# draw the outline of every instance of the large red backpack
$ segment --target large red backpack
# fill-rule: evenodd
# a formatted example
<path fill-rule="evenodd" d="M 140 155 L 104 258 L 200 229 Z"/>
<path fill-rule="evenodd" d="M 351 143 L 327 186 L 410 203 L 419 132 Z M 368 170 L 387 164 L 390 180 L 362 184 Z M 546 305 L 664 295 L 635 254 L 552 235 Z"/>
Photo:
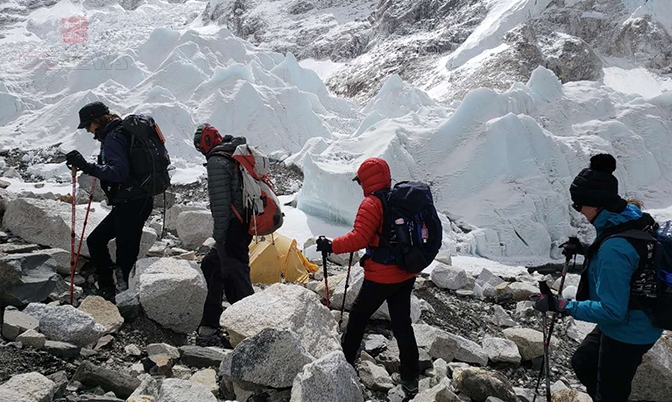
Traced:
<path fill-rule="evenodd" d="M 267 156 L 257 149 L 246 144 L 240 144 L 230 157 L 239 164 L 242 177 L 244 214 L 237 210 L 233 204 L 231 206 L 238 219 L 245 223 L 244 215 L 249 219 L 249 234 L 256 236 L 270 235 L 282 226 L 284 216 L 281 210 L 279 201 L 274 191 L 269 178 L 269 172 L 270 162 Z"/>

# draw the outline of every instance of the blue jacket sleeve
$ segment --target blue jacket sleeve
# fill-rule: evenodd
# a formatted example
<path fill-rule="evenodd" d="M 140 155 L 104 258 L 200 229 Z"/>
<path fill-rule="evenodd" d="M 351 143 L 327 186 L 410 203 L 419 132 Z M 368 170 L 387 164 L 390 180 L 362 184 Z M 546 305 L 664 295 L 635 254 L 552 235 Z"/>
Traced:
<path fill-rule="evenodd" d="M 622 238 L 613 238 L 604 242 L 600 248 L 594 263 L 596 267 L 592 266 L 588 269 L 596 269 L 596 283 L 594 291 L 599 301 L 590 300 L 581 302 L 573 301 L 568 302 L 566 309 L 567 313 L 577 319 L 598 324 L 603 323 L 620 323 L 626 320 L 629 305 L 630 287 L 631 278 L 639 263 L 639 255 L 629 242 Z"/>
<path fill-rule="evenodd" d="M 129 150 L 128 139 L 124 134 L 117 131 L 112 131 L 105 140 L 103 147 L 105 165 L 96 165 L 92 175 L 103 181 L 114 183 L 122 183 L 126 181 L 128 177 L 130 168 L 129 157 Z"/>

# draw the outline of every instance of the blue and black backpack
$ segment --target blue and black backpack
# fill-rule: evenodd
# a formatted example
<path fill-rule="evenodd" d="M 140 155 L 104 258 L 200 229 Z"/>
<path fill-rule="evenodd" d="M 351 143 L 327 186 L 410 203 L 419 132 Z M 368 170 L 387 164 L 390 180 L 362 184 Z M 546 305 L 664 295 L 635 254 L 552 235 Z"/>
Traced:
<path fill-rule="evenodd" d="M 379 247 L 367 249 L 365 257 L 382 264 L 394 264 L 411 273 L 419 273 L 432 263 L 442 244 L 442 225 L 434 206 L 431 191 L 427 184 L 415 182 L 400 182 L 391 189 L 378 191 L 373 194 L 381 200 L 384 212 L 382 233 L 379 233 L 380 240 Z"/>
<path fill-rule="evenodd" d="M 624 224 L 610 229 L 601 234 L 589 248 L 589 256 L 598 251 L 601 244 L 609 238 L 620 237 L 628 240 L 640 256 L 639 266 L 633 274 L 630 285 L 630 295 L 629 310 L 641 310 L 647 313 L 651 320 L 653 325 L 663 329 L 672 330 L 672 221 L 668 221 L 661 224 L 656 223 L 647 213 L 642 219 Z M 576 300 L 580 300 L 579 294 L 585 294 L 580 284 Z M 584 281 L 582 277 L 582 286 Z"/>

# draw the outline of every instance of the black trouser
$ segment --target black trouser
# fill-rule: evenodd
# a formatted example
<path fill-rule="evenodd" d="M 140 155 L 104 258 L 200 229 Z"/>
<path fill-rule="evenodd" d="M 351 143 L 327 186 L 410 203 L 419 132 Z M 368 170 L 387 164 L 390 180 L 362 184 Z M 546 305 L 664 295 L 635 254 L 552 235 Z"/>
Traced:
<path fill-rule="evenodd" d="M 578 379 L 586 386 L 588 394 L 597 402 L 626 402 L 631 392 L 631 384 L 644 355 L 654 344 L 642 345 L 629 344 L 617 341 L 603 334 L 598 327 L 594 329 L 584 340 L 572 357 L 572 366 Z"/>
<path fill-rule="evenodd" d="M 224 293 L 228 302 L 232 304 L 254 293 L 250 278 L 249 255 L 249 246 L 252 239 L 240 221 L 234 218 L 230 222 L 225 244 L 217 243 L 203 259 L 201 266 L 208 288 L 208 293 L 204 307 L 204 311 L 201 325 L 215 328 L 219 327 L 219 320 L 223 311 L 222 304 L 222 298 Z"/>
<path fill-rule="evenodd" d="M 114 206 L 112 210 L 106 217 L 92 232 L 87 239 L 87 243 L 92 261 L 97 270 L 99 288 L 114 286 L 113 273 L 113 265 L 108 248 L 108 244 L 112 239 L 116 239 L 116 264 L 120 267 L 123 274 L 123 279 L 127 282 L 130 273 L 138 257 L 143 227 L 153 208 L 153 196 L 125 202 Z"/>
<path fill-rule="evenodd" d="M 419 354 L 410 316 L 411 310 L 411 295 L 415 281 L 415 277 L 404 282 L 395 284 L 381 284 L 367 280 L 365 280 L 350 313 L 346 332 L 343 338 L 343 348 L 346 359 L 353 366 L 363 338 L 366 326 L 370 318 L 386 300 L 387 301 L 391 319 L 392 330 L 400 350 L 400 374 L 403 380 L 417 380 L 419 373 Z"/>

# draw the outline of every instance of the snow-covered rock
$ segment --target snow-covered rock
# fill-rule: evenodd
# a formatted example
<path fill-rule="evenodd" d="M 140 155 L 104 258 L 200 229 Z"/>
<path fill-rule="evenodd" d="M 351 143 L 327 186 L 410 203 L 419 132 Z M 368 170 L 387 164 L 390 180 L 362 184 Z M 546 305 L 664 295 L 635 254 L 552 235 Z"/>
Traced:
<path fill-rule="evenodd" d="M 317 295 L 301 286 L 293 285 L 276 284 L 260 292 L 256 293 L 241 300 L 225 310 L 220 319 L 220 324 L 229 334 L 231 343 L 235 346 L 239 344 L 245 339 L 251 337 L 268 328 L 292 330 L 298 335 L 302 345 L 306 351 L 316 358 L 322 357 L 334 350 L 340 350 L 340 344 L 337 334 L 337 323 L 327 308 L 321 304 Z"/>
<path fill-rule="evenodd" d="M 205 280 L 201 271 L 193 262 L 169 258 L 146 258 L 138 261 L 132 275 L 129 279 L 129 288 L 138 294 L 140 303 L 146 315 L 164 327 L 179 333 L 188 333 L 196 329 L 200 323 L 203 313 L 203 307 L 207 294 L 207 288 Z"/>
<path fill-rule="evenodd" d="M 346 360 L 342 352 L 334 351 L 311 363 L 304 366 L 294 380 L 290 402 L 309 402 L 313 401 L 332 402 L 350 401 L 355 402 L 363 402 L 364 398 L 355 370 Z"/>

